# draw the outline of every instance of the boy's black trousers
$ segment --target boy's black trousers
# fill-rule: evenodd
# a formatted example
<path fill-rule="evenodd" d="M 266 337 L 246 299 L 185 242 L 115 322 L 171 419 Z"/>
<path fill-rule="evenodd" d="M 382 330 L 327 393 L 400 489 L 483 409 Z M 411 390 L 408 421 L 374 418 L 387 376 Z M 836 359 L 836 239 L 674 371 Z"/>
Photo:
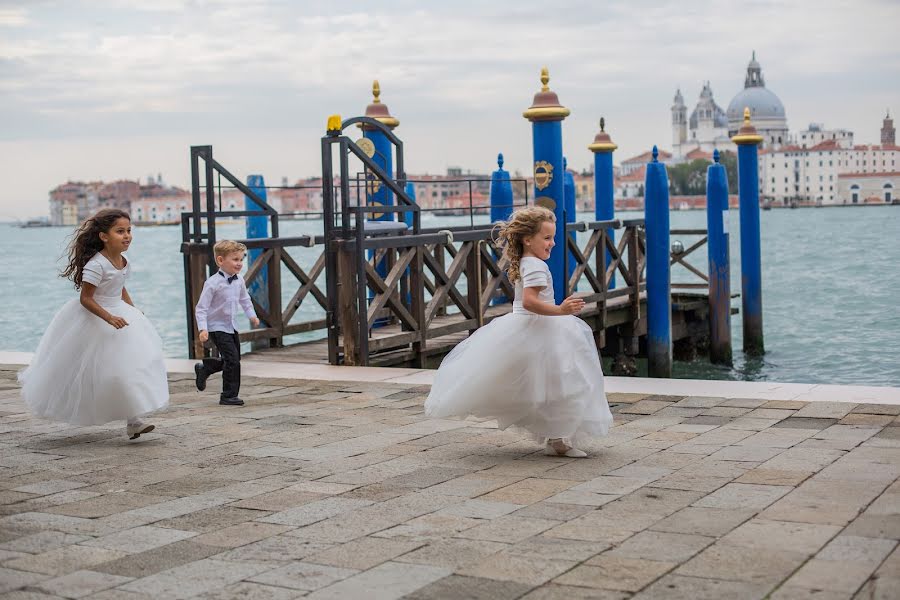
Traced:
<path fill-rule="evenodd" d="M 222 371 L 223 375 L 223 390 L 220 398 L 225 399 L 238 398 L 240 387 L 241 374 L 240 363 L 240 344 L 237 332 L 227 333 L 228 332 L 209 331 L 210 339 L 215 345 L 221 357 L 209 357 L 201 359 L 206 376 Z"/>

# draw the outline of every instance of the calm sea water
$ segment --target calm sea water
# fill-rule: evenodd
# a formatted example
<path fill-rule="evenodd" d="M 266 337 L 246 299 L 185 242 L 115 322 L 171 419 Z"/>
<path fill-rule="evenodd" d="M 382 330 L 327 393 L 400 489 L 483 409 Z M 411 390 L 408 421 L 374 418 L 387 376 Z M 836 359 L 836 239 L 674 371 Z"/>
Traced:
<path fill-rule="evenodd" d="M 702 360 L 675 364 L 675 377 L 900 386 L 900 207 L 884 207 L 778 210 L 761 212 L 765 341 L 767 353 L 763 359 L 745 360 L 741 352 L 741 315 L 732 318 L 736 366 L 732 369 L 714 367 Z M 7 265 L 3 283 L 4 310 L 0 314 L 0 350 L 34 351 L 42 333 L 57 309 L 76 294 L 70 282 L 56 277 L 70 230 L 61 228 L 29 229 L 1 226 L 0 246 Z M 186 357 L 186 315 L 179 227 L 137 228 L 129 255 L 134 269 L 128 287 L 135 302 L 159 330 L 169 357 Z M 737 210 L 731 213 L 732 292 L 740 292 L 739 225 Z M 703 211 L 672 212 L 671 228 L 706 228 L 706 217 Z M 283 222 L 282 236 L 321 232 L 321 221 Z M 318 249 L 291 249 L 301 266 L 311 264 Z M 323 313 L 307 300 L 301 308 L 300 319 L 322 318 Z M 244 237 L 242 225 L 220 226 L 219 237 Z M 469 219 L 431 217 L 426 226 L 461 223 Z M 684 270 L 673 270 L 673 281 L 692 281 Z M 706 265 L 706 252 L 698 252 L 692 263 Z M 678 236 L 687 248 L 697 238 Z M 621 213 L 622 218 L 639 214 Z M 287 298 L 295 290 L 285 289 Z"/>

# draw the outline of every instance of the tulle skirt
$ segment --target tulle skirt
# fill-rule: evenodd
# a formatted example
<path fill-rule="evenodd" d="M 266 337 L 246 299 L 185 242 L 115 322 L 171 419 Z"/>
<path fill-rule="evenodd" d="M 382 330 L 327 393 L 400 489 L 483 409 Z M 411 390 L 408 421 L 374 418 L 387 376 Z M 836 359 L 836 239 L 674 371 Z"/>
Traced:
<path fill-rule="evenodd" d="M 490 322 L 454 348 L 443 360 L 425 404 L 426 414 L 431 417 L 472 416 L 496 419 L 501 430 L 512 427 L 530 432 L 539 442 L 549 438 L 583 439 L 607 434 L 613 420 L 605 394 L 601 364 L 590 327 L 576 316 L 546 316 L 511 313 Z"/>
<path fill-rule="evenodd" d="M 124 318 L 130 325 L 118 330 L 84 308 L 76 298 L 64 305 L 51 322 L 40 342 L 30 366 L 19 373 L 22 398 L 31 411 L 39 416 L 76 425 L 96 425 L 146 414 L 168 406 L 169 395 L 161 338 L 145 316 L 138 310 L 120 299 L 103 299 L 102 306 L 112 314 Z"/>

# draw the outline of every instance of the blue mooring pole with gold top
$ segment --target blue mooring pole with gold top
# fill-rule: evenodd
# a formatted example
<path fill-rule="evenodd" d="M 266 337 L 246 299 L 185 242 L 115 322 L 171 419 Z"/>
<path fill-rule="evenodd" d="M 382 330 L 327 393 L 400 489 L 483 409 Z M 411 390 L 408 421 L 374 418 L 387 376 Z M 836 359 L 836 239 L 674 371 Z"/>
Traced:
<path fill-rule="evenodd" d="M 394 178 L 393 159 L 393 145 L 381 130 L 365 124 L 360 124 L 364 137 L 372 143 L 373 151 L 371 158 L 389 177 Z M 372 86 L 373 101 L 368 105 L 364 114 L 382 123 L 392 130 L 399 125 L 399 121 L 391 115 L 387 106 L 381 102 L 380 97 L 381 92 L 379 82 L 375 79 Z M 367 175 L 366 188 L 366 201 L 368 206 L 392 206 L 394 202 L 393 193 L 372 175 Z M 367 220 L 374 221 L 395 221 L 394 213 L 386 212 L 384 213 L 368 213 Z M 387 261 L 381 260 L 375 266 L 376 272 L 384 279 L 387 275 Z M 376 327 L 387 325 L 387 320 L 379 319 L 374 322 Z M 370 288 L 369 293 L 369 302 L 374 298 L 374 293 Z M 369 250 L 368 255 L 370 260 L 375 252 Z M 398 217 L 403 221 L 403 214 Z"/>
<path fill-rule="evenodd" d="M 617 147 L 605 129 L 605 119 L 601 116 L 600 123 L 600 132 L 596 134 L 593 143 L 587 147 L 594 153 L 594 168 L 595 220 L 600 221 L 611 220 L 615 219 L 613 153 Z M 615 230 L 607 228 L 607 235 L 615 246 Z M 600 249 L 605 252 L 605 269 L 611 262 L 611 256 L 608 250 Z M 610 277 L 608 288 L 615 289 L 615 271 Z"/>
<path fill-rule="evenodd" d="M 761 276 L 761 254 L 758 167 L 758 146 L 763 139 L 750 122 L 750 109 L 745 107 L 742 126 L 732 140 L 738 147 L 738 166 L 742 291 L 743 349 L 746 354 L 759 357 L 764 354 Z"/>
<path fill-rule="evenodd" d="M 562 141 L 562 122 L 571 112 L 560 104 L 557 94 L 549 89 L 549 73 L 547 67 L 543 67 L 541 73 L 542 89 L 534 95 L 533 104 L 523 112 L 523 117 L 531 121 L 533 137 L 535 204 L 545 207 L 553 211 L 556 217 L 556 234 L 554 239 L 555 245 L 547 262 L 553 278 L 554 296 L 557 305 L 565 299 L 567 292 L 567 275 L 565 271 L 565 258 L 566 250 L 564 175 Z"/>
<path fill-rule="evenodd" d="M 649 377 L 670 378 L 672 373 L 671 295 L 670 274 L 670 235 L 668 179 L 665 164 L 658 162 L 658 148 L 654 146 L 652 152 L 652 162 L 648 163 L 646 168 L 645 193 L 646 271 L 647 305 L 647 339 L 648 371 Z"/>
<path fill-rule="evenodd" d="M 724 165 L 720 164 L 720 155 L 717 149 L 713 153 L 714 163 L 707 168 L 707 206 L 708 260 L 709 286 L 708 291 L 710 314 L 710 344 L 709 353 L 710 363 L 732 366 L 731 313 L 730 309 L 729 206 L 728 201 L 729 195 L 727 175 Z"/>
<path fill-rule="evenodd" d="M 390 177 L 394 178 L 393 165 L 393 149 L 391 143 L 381 130 L 362 124 L 360 126 L 363 131 L 363 136 L 371 141 L 374 146 L 373 161 L 381 167 Z M 379 81 L 375 80 L 372 87 L 373 101 L 366 107 L 365 116 L 370 117 L 382 123 L 392 130 L 399 125 L 399 121 L 391 115 L 386 105 L 381 102 Z M 394 204 L 393 194 L 379 180 L 366 181 L 367 199 L 367 204 L 390 206 Z M 369 220 L 384 221 L 394 221 L 394 213 L 388 213 L 369 215 Z"/>

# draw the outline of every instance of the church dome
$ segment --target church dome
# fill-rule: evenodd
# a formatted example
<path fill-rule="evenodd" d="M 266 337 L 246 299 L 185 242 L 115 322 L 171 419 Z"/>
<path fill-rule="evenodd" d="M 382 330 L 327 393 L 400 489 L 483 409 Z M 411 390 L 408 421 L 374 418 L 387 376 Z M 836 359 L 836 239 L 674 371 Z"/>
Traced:
<path fill-rule="evenodd" d="M 745 107 L 750 109 L 752 119 L 756 120 L 765 119 L 774 119 L 785 120 L 786 118 L 784 106 L 778 97 L 765 87 L 761 66 L 756 59 L 754 50 L 750 63 L 747 68 L 747 74 L 745 80 L 745 88 L 732 99 L 727 109 L 727 117 L 730 124 L 740 124 L 743 119 L 743 112 Z"/>
<path fill-rule="evenodd" d="M 785 109 L 779 98 L 771 91 L 763 87 L 751 87 L 743 90 L 732 99 L 727 109 L 727 114 L 729 122 L 742 121 L 744 107 L 750 108 L 752 119 L 785 119 Z"/>

